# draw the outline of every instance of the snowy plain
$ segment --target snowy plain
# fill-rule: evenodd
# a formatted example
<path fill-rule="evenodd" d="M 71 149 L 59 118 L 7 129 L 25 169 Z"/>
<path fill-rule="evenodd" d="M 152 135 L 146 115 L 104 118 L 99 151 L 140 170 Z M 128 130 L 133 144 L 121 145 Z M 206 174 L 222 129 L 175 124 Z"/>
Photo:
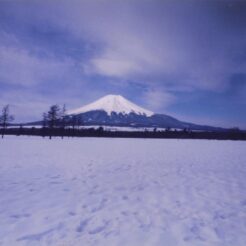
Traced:
<path fill-rule="evenodd" d="M 0 143 L 0 245 L 7 246 L 23 245 L 82 246 L 201 246 L 246 246 L 246 142 L 236 141 L 192 140 L 134 139 L 76 138 L 55 138 L 51 140 L 38 137 L 22 137 L 6 136 Z"/>

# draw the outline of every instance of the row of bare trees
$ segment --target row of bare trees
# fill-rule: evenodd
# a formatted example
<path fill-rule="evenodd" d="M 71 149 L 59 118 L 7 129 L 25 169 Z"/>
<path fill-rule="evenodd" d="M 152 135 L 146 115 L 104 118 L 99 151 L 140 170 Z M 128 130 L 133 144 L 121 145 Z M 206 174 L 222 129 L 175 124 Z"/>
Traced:
<path fill-rule="evenodd" d="M 60 128 L 58 129 L 63 130 L 67 127 L 69 127 L 73 129 L 78 128 L 82 125 L 82 121 L 80 117 L 76 116 L 67 115 L 66 112 L 66 107 L 64 103 L 63 107 L 61 107 L 58 105 L 56 104 L 50 107 L 48 112 L 43 113 L 43 128 L 48 128 L 50 133 L 56 128 Z M 51 138 L 51 133 L 50 135 L 50 140 Z"/>
<path fill-rule="evenodd" d="M 74 128 L 78 127 L 82 125 L 82 120 L 81 118 L 77 116 L 67 115 L 66 112 L 66 107 L 64 103 L 63 107 L 60 107 L 60 106 L 56 104 L 57 105 L 53 105 L 50 107 L 48 112 L 43 113 L 43 127 L 47 127 L 53 129 L 53 128 L 64 127 L 64 128 L 68 126 Z"/>
<path fill-rule="evenodd" d="M 53 129 L 57 128 L 64 129 L 67 127 L 69 127 L 73 129 L 78 128 L 82 125 L 82 119 L 77 116 L 70 116 L 66 114 L 66 108 L 65 104 L 61 107 L 56 104 L 51 106 L 47 112 L 43 113 L 43 118 L 42 122 L 43 128 L 48 128 L 51 133 Z M 0 122 L 1 132 L 2 138 L 3 138 L 6 132 L 7 127 L 9 126 L 14 119 L 14 116 L 10 114 L 9 105 L 5 105 L 7 106 L 4 106 L 0 115 Z M 51 139 L 51 134 L 50 137 Z"/>

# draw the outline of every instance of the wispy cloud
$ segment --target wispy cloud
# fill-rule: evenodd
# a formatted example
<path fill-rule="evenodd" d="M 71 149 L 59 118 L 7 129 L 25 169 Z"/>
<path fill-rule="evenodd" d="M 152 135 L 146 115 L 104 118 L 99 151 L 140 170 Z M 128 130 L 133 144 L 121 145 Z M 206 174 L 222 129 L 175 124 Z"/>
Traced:
<path fill-rule="evenodd" d="M 223 5 L 219 2 L 209 3 L 199 2 L 193 3 L 197 14 L 194 14 L 191 5 L 178 2 L 166 2 L 166 3 L 142 1 L 140 6 L 138 1 L 127 1 L 123 4 L 107 1 L 89 3 L 85 1 L 75 6 L 71 5 L 66 10 L 62 9 L 62 13 L 66 16 L 72 12 L 72 17 L 66 19 L 64 24 L 77 36 L 87 36 L 91 40 L 95 40 L 102 44 L 102 50 L 88 60 L 87 67 L 92 71 L 106 76 L 123 77 L 130 79 L 141 79 L 146 76 L 154 78 L 164 76 L 169 79 L 173 79 L 172 83 L 186 85 L 195 89 L 214 90 L 223 90 L 229 83 L 231 74 L 245 71 L 246 62 L 240 59 L 240 47 L 244 50 L 245 37 L 243 33 L 244 27 L 233 21 L 238 16 L 238 9 L 228 3 Z M 218 11 L 216 16 L 213 12 Z M 79 22 L 79 26 L 74 24 Z"/>
<path fill-rule="evenodd" d="M 175 96 L 169 92 L 162 89 L 163 88 L 159 89 L 155 88 L 156 89 L 150 89 L 145 92 L 143 96 L 146 104 L 149 108 L 155 112 L 160 112 L 167 108 L 170 104 L 172 104 L 177 100 Z"/>
<path fill-rule="evenodd" d="M 0 79 L 7 83 L 21 85 L 35 85 L 43 82 L 48 80 L 57 79 L 62 79 L 66 73 L 70 72 L 73 65 L 71 60 L 60 61 L 55 59 L 47 58 L 41 58 L 29 53 L 29 51 L 24 49 L 20 47 L 6 47 L 0 46 L 0 58 L 1 56 L 0 65 Z"/>

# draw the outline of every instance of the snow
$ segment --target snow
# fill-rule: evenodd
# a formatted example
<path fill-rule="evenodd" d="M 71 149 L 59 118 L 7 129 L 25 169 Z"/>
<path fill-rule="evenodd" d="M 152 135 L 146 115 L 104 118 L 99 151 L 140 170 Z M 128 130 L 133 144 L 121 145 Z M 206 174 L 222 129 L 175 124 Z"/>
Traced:
<path fill-rule="evenodd" d="M 149 116 L 153 115 L 154 113 L 139 106 L 133 103 L 120 95 L 107 95 L 90 104 L 84 106 L 77 109 L 71 110 L 66 113 L 69 115 L 71 115 L 83 113 L 95 110 L 101 110 L 105 111 L 109 116 L 113 112 L 119 113 L 128 114 L 132 112 L 137 114 Z"/>
<path fill-rule="evenodd" d="M 172 246 L 246 246 L 246 157 L 245 152 L 246 142 L 236 141 L 136 139 L 72 138 L 55 138 L 51 140 L 34 137 L 22 137 L 6 136 L 0 143 L 0 245 L 20 246 L 24 245 L 81 246 L 102 246 L 161 246 L 165 245 Z"/>

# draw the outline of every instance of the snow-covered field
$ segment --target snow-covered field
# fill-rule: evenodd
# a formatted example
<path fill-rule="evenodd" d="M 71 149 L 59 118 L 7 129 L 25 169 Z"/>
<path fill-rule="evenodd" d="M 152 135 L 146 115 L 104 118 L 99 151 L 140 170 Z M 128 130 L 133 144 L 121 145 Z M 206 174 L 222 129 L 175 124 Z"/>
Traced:
<path fill-rule="evenodd" d="M 66 138 L 62 140 L 58 138 L 50 140 L 37 137 L 14 137 L 7 136 L 4 140 L 0 139 L 0 245 L 13 246 L 17 245 L 88 246 L 181 246 L 189 245 L 196 246 L 204 245 L 213 246 L 246 246 L 246 142 L 232 141 L 124 139 Z"/>

